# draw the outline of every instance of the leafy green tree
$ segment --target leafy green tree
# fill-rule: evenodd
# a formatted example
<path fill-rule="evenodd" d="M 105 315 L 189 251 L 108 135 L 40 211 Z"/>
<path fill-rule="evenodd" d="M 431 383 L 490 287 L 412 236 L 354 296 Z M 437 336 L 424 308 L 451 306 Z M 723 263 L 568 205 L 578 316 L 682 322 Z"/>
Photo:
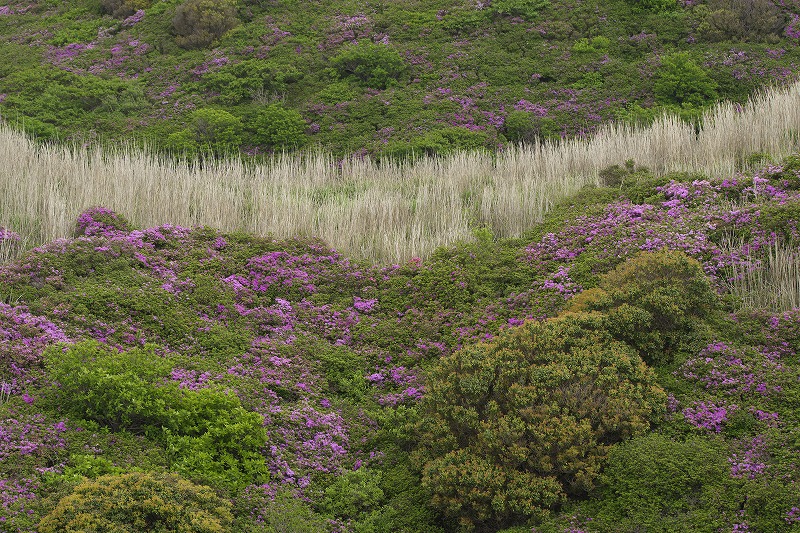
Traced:
<path fill-rule="evenodd" d="M 421 405 L 425 416 L 421 424 L 419 459 L 424 464 L 422 483 L 432 493 L 433 503 L 447 518 L 457 520 L 461 531 L 470 531 L 478 527 L 505 527 L 516 521 L 543 514 L 549 508 L 564 501 L 567 496 L 582 494 L 594 487 L 601 465 L 613 445 L 647 430 L 651 416 L 663 409 L 665 394 L 655 383 L 655 376 L 631 348 L 615 339 L 606 330 L 606 319 L 601 313 L 569 313 L 545 322 L 529 322 L 500 335 L 495 341 L 466 348 L 442 359 L 428 375 L 428 391 Z"/>
<path fill-rule="evenodd" d="M 232 519 L 230 503 L 218 497 L 211 488 L 194 484 L 173 474 L 165 475 L 134 472 L 120 475 L 107 475 L 78 484 L 69 495 L 63 497 L 52 511 L 41 520 L 38 529 L 41 533 L 101 531 L 112 533 L 128 533 L 178 531 L 189 533 L 222 533 L 229 530 Z"/>
<path fill-rule="evenodd" d="M 656 76 L 654 87 L 654 92 L 656 99 L 659 103 L 672 105 L 701 107 L 712 103 L 717 97 L 717 84 L 708 74 L 705 70 L 693 61 L 690 54 L 686 52 L 672 54 L 664 58 Z"/>

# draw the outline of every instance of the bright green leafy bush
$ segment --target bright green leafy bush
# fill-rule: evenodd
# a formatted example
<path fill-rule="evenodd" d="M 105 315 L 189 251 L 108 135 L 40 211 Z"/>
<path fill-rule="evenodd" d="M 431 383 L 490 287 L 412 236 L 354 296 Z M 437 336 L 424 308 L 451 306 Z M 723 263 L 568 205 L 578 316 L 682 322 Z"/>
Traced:
<path fill-rule="evenodd" d="M 520 519 L 542 515 L 548 508 L 564 501 L 567 495 L 577 495 L 593 488 L 602 464 L 613 444 L 646 431 L 651 416 L 663 409 L 665 395 L 655 383 L 654 375 L 631 348 L 611 338 L 603 314 L 568 314 L 543 322 L 530 322 L 502 334 L 491 343 L 468 347 L 442 359 L 429 373 L 427 394 L 422 404 L 425 415 L 421 428 L 419 457 L 424 463 L 422 483 L 432 494 L 434 504 L 445 516 L 457 521 L 461 530 L 468 531 L 482 525 L 507 526 Z"/>
<path fill-rule="evenodd" d="M 245 486 L 249 484 L 266 482 L 268 475 L 264 457 L 260 449 L 266 444 L 267 438 L 262 415 L 247 411 L 242 407 L 238 397 L 218 390 L 202 389 L 197 391 L 185 391 L 173 400 L 165 425 L 168 429 L 166 439 L 168 451 L 172 456 L 172 468 L 185 476 L 218 486 Z"/>
<path fill-rule="evenodd" d="M 71 416 L 80 419 L 92 420 L 115 430 L 124 428 L 136 432 L 149 427 L 159 427 L 166 422 L 166 409 L 169 403 L 169 392 L 152 384 L 167 377 L 172 366 L 170 362 L 156 355 L 153 345 L 120 353 L 95 341 L 85 341 L 63 349 L 53 347 L 45 352 L 47 368 L 51 377 L 60 386 L 52 392 L 62 409 Z"/>
<path fill-rule="evenodd" d="M 230 503 L 218 497 L 211 488 L 194 484 L 173 474 L 163 475 L 135 472 L 126 474 L 104 476 L 77 485 L 69 495 L 61 499 L 55 509 L 41 520 L 38 529 L 41 533 L 102 531 L 112 533 L 126 533 L 179 531 L 189 533 L 222 533 L 229 530 L 232 519 Z"/>
<path fill-rule="evenodd" d="M 173 28 L 177 36 L 176 41 L 178 45 L 184 48 L 202 48 L 209 45 L 238 23 L 235 0 L 187 0 L 177 7 L 173 20 Z"/>
<path fill-rule="evenodd" d="M 278 150 L 302 146 L 306 140 L 305 132 L 307 125 L 298 111 L 294 109 L 289 109 L 277 104 L 272 104 L 260 110 L 253 120 L 248 125 L 248 129 L 253 132 L 252 138 L 257 144 Z"/>
<path fill-rule="evenodd" d="M 696 64 L 688 52 L 682 52 L 673 54 L 664 58 L 662 64 L 657 73 L 653 90 L 658 103 L 682 106 L 687 105 L 697 107 L 702 107 L 712 102 L 717 96 L 717 84 L 702 67 Z"/>

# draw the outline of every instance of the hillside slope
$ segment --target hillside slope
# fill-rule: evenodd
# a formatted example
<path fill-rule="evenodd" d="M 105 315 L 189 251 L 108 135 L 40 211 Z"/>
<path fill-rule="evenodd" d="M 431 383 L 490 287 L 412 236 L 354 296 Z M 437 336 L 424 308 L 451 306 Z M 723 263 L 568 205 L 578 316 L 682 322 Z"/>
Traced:
<path fill-rule="evenodd" d="M 53 241 L 0 268 L 0 501 L 3 531 L 63 531 L 66 527 L 129 531 L 159 526 L 190 531 L 531 531 L 686 531 L 794 532 L 800 522 L 796 489 L 800 411 L 797 259 L 800 159 L 792 157 L 751 174 L 713 180 L 683 172 L 654 179 L 646 170 L 620 167 L 604 174 L 609 187 L 587 188 L 552 211 L 543 224 L 516 240 L 494 240 L 485 231 L 478 242 L 439 249 L 430 259 L 382 267 L 351 261 L 314 239 L 277 240 L 171 225 L 135 230 L 120 215 L 98 207 L 79 216 L 73 238 Z M 3 231 L 2 239 L 13 246 L 15 234 Z"/>
<path fill-rule="evenodd" d="M 757 87 L 796 79 L 800 8 L 793 2 L 762 0 L 719 1 L 625 0 L 467 0 L 336 2 L 165 0 L 14 0 L 0 7 L 0 114 L 42 138 L 112 144 L 133 139 L 172 150 L 260 153 L 316 144 L 333 153 L 441 153 L 457 148 L 495 148 L 514 142 L 588 134 L 614 119 L 648 120 L 665 107 L 696 119 L 698 110 L 719 99 L 743 102 Z"/>

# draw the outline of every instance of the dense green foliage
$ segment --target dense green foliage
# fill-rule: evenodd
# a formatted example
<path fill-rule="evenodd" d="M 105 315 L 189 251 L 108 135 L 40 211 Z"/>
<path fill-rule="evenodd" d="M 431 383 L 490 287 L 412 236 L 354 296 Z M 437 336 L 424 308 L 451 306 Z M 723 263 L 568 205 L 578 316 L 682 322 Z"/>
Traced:
<path fill-rule="evenodd" d="M 133 140 L 186 155 L 239 150 L 250 155 L 319 146 L 340 156 L 354 153 L 403 157 L 477 147 L 495 150 L 510 143 L 590 134 L 611 120 L 649 121 L 666 109 L 692 120 L 719 98 L 742 102 L 762 86 L 795 80 L 799 55 L 798 5 L 770 0 L 584 0 L 433 0 L 381 0 L 368 4 L 346 0 L 319 2 L 232 0 L 85 0 L 24 2 L 12 0 L 0 7 L 0 115 L 41 138 L 110 144 Z M 239 121 L 214 132 L 204 131 L 197 112 L 225 113 Z M 266 106 L 280 105 L 262 116 Z"/>
<path fill-rule="evenodd" d="M 277 239 L 168 225 L 137 230 L 123 215 L 95 206 L 78 216 L 74 237 L 47 244 L 0 268 L 0 501 L 4 531 L 130 530 L 343 533 L 454 533 L 458 531 L 564 533 L 739 531 L 790 533 L 800 527 L 798 455 L 800 448 L 800 311 L 746 308 L 734 289 L 737 274 L 763 276 L 777 248 L 795 251 L 800 238 L 800 161 L 797 156 L 722 180 L 684 173 L 655 177 L 629 160 L 602 171 L 603 187 L 589 187 L 553 208 L 545 220 L 518 239 L 497 239 L 487 230 L 475 231 L 475 241 L 438 249 L 431 257 L 394 265 L 371 265 L 347 259 L 314 238 Z"/>

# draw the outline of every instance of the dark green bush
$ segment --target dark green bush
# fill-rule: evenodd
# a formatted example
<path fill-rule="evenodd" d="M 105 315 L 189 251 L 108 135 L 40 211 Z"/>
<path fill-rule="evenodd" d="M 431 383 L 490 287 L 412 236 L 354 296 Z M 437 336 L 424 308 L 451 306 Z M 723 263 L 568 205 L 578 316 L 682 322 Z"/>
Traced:
<path fill-rule="evenodd" d="M 648 11 L 657 12 L 666 12 L 677 8 L 678 4 L 677 0 L 633 0 L 634 5 Z"/>
<path fill-rule="evenodd" d="M 723 529 L 734 521 L 738 503 L 733 487 L 725 444 L 697 437 L 684 442 L 678 442 L 657 434 L 650 434 L 616 446 L 611 452 L 602 478 L 603 488 L 598 492 L 599 509 L 591 529 L 601 532 L 631 533 L 641 531 L 668 533 L 676 531 L 687 531 L 712 533 Z"/>
<path fill-rule="evenodd" d="M 262 60 L 248 59 L 231 65 L 226 65 L 218 70 L 206 73 L 202 78 L 201 85 L 205 90 L 217 94 L 216 100 L 225 105 L 237 105 L 265 95 L 278 95 L 284 93 L 290 84 L 295 83 L 303 77 L 302 73 L 290 66 L 279 66 Z"/>
<path fill-rule="evenodd" d="M 384 89 L 397 83 L 402 76 L 407 72 L 407 67 L 401 55 L 393 48 L 387 45 L 364 42 L 346 48 L 331 60 L 332 65 L 342 78 L 353 76 L 365 86 L 377 89 Z"/>
<path fill-rule="evenodd" d="M 163 475 L 135 472 L 126 474 L 104 476 L 77 485 L 70 494 L 62 498 L 51 512 L 40 521 L 38 529 L 41 533 L 100 531 L 118 533 L 158 532 L 179 531 L 189 533 L 222 533 L 228 531 L 231 523 L 230 503 L 218 497 L 211 488 L 193 484 L 173 474 Z"/>
<path fill-rule="evenodd" d="M 268 147 L 272 149 L 287 149 L 299 147 L 305 144 L 307 124 L 297 110 L 289 109 L 277 104 L 273 104 L 261 109 L 255 117 L 248 125 L 248 129 L 253 132 L 252 139 L 259 145 Z"/>
<path fill-rule="evenodd" d="M 688 52 L 682 52 L 673 54 L 664 58 L 661 66 L 655 75 L 654 94 L 659 103 L 681 106 L 688 105 L 696 107 L 701 107 L 711 103 L 717 98 L 717 85 L 704 69 L 695 63 Z"/>
<path fill-rule="evenodd" d="M 209 45 L 238 23 L 235 0 L 187 0 L 177 7 L 173 20 L 173 28 L 177 36 L 176 41 L 179 46 L 190 49 L 197 48 L 202 48 Z"/>
<path fill-rule="evenodd" d="M 529 21 L 533 20 L 539 15 L 542 10 L 550 5 L 549 0 L 493 0 L 490 5 L 492 13 L 514 17 L 519 17 Z"/>
<path fill-rule="evenodd" d="M 463 532 L 482 526 L 502 527 L 523 519 L 543 514 L 548 508 L 564 501 L 567 495 L 579 495 L 592 488 L 611 445 L 646 431 L 651 415 L 663 409 L 665 394 L 655 383 L 654 375 L 631 348 L 613 339 L 606 330 L 606 319 L 600 314 L 571 313 L 543 322 L 529 322 L 500 335 L 495 341 L 466 348 L 440 360 L 427 377 L 428 391 L 421 405 L 425 415 L 421 426 L 419 458 L 424 465 L 422 483 L 431 492 L 434 505 L 451 520 L 456 520 Z"/>
<path fill-rule="evenodd" d="M 719 306 L 719 299 L 700 263 L 681 252 L 663 250 L 659 252 L 641 252 L 601 277 L 598 288 L 588 289 L 571 300 L 570 309 L 574 311 L 602 311 L 608 315 L 608 326 L 615 337 L 636 348 L 644 360 L 651 364 L 669 364 L 678 352 L 688 347 L 697 332 L 702 331 L 702 321 Z"/>

